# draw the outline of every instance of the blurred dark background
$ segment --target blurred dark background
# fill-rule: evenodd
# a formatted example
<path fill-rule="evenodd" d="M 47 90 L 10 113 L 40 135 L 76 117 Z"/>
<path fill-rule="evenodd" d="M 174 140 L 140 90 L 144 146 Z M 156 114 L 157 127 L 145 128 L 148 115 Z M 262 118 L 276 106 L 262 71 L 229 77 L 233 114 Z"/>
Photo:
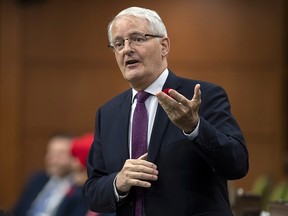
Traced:
<path fill-rule="evenodd" d="M 244 133 L 250 153 L 250 171 L 247 177 L 234 182 L 236 186 L 248 191 L 258 176 L 269 174 L 276 181 L 286 178 L 288 161 L 287 116 L 287 3 L 283 0 L 253 0 L 249 1 L 229 0 L 144 0 L 101 1 L 91 0 L 0 0 L 0 171 L 1 175 L 0 186 L 0 208 L 10 208 L 18 196 L 26 180 L 33 171 L 42 168 L 46 144 L 49 136 L 56 132 L 64 132 L 77 135 L 94 129 L 95 112 L 99 106 L 121 91 L 129 87 L 123 79 L 115 61 L 113 52 L 107 48 L 107 34 L 106 29 L 109 22 L 120 10 L 130 6 L 139 6 L 151 8 L 159 13 L 167 27 L 172 46 L 169 57 L 169 68 L 180 76 L 210 81 L 224 86 L 231 100 L 232 110 Z"/>

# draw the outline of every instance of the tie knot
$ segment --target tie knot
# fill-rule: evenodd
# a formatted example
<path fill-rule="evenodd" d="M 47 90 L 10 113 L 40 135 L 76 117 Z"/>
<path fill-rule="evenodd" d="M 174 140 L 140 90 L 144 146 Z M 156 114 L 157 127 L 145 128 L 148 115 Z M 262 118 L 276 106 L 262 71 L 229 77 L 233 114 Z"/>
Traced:
<path fill-rule="evenodd" d="M 146 100 L 150 95 L 150 93 L 143 91 L 139 91 L 141 92 L 138 92 L 136 96 L 137 100 L 137 102 L 144 103 Z"/>

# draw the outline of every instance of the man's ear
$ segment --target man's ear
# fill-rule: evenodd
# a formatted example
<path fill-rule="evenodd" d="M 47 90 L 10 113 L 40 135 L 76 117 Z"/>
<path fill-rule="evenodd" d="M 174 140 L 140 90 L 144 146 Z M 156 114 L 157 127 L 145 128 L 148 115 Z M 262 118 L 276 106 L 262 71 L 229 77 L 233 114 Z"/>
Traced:
<path fill-rule="evenodd" d="M 170 41 L 168 37 L 164 37 L 166 38 L 162 38 L 160 42 L 162 46 L 161 48 L 162 56 L 165 57 L 168 55 L 170 48 Z"/>

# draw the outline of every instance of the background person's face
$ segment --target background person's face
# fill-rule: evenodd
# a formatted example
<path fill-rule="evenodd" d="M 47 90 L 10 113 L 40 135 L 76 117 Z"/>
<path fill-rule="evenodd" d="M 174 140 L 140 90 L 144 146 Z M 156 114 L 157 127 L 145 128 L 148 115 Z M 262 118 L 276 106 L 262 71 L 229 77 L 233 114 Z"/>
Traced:
<path fill-rule="evenodd" d="M 163 55 L 163 47 L 160 41 L 164 39 L 153 38 L 143 43 L 141 46 L 129 45 L 128 41 L 125 42 L 125 47 L 120 51 L 115 53 L 116 60 L 119 67 L 125 80 L 127 80 L 137 91 L 142 90 L 149 86 L 152 82 L 156 80 L 158 76 L 162 73 L 167 66 L 166 58 Z M 112 39 L 117 37 L 126 38 L 133 33 L 153 34 L 148 30 L 148 20 L 142 19 L 132 16 L 123 16 L 125 17 L 120 17 L 115 20 L 112 29 Z"/>
<path fill-rule="evenodd" d="M 70 151 L 70 148 L 71 142 L 69 139 L 59 138 L 53 138 L 49 143 L 47 149 L 46 157 L 45 158 L 46 170 L 49 175 L 57 176 L 61 177 L 65 176 L 71 172 L 72 158 Z"/>

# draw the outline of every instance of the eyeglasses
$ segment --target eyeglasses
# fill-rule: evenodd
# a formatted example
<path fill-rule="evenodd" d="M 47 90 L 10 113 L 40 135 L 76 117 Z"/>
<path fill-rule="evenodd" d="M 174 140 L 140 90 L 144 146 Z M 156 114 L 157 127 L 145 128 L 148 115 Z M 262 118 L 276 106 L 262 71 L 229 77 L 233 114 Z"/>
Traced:
<path fill-rule="evenodd" d="M 108 47 L 113 49 L 114 50 L 118 52 L 122 50 L 123 49 L 125 45 L 125 42 L 127 39 L 130 45 L 132 44 L 138 46 L 140 46 L 150 39 L 155 38 L 162 38 L 163 36 L 148 34 L 135 33 L 126 38 L 118 38 L 114 41 L 109 44 L 108 43 Z"/>

